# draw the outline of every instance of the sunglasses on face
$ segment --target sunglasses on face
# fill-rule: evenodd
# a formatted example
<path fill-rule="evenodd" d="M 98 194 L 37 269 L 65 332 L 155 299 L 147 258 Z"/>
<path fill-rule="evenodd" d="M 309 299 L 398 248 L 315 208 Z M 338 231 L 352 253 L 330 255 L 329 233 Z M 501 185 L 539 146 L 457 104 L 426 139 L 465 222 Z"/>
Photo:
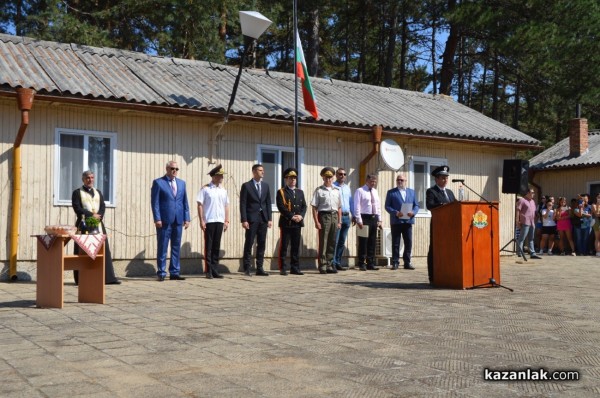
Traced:
<path fill-rule="evenodd" d="M 346 176 L 346 173 L 337 173 L 338 176 Z"/>
<path fill-rule="evenodd" d="M 170 170 L 175 171 L 179 171 L 179 168 L 170 167 Z"/>

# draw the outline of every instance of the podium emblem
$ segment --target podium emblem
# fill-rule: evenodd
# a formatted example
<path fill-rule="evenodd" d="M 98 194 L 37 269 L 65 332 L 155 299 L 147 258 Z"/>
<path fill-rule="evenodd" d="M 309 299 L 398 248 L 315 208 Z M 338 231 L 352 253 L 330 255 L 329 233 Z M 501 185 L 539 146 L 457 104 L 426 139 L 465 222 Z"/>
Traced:
<path fill-rule="evenodd" d="M 487 218 L 488 218 L 486 214 L 480 210 L 474 214 L 473 217 L 473 225 L 477 228 L 482 229 L 488 226 Z"/>

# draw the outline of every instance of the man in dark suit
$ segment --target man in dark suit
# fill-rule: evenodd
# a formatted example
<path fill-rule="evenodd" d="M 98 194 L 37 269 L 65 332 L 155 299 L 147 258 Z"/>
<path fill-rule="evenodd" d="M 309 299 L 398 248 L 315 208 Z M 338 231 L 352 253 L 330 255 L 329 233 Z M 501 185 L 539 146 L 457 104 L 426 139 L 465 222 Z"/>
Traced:
<path fill-rule="evenodd" d="M 266 276 L 270 275 L 263 269 L 267 230 L 272 227 L 272 203 L 270 193 L 269 185 L 262 181 L 264 174 L 264 167 L 260 164 L 255 164 L 252 168 L 253 178 L 249 181 L 243 184 L 240 193 L 240 211 L 242 226 L 246 231 L 243 258 L 244 274 L 250 277 L 251 257 L 251 253 L 255 238 L 257 239 L 256 260 L 256 275 L 261 276 Z"/>
<path fill-rule="evenodd" d="M 290 256 L 291 258 L 290 265 L 290 274 L 303 275 L 300 269 L 299 258 L 299 250 L 301 239 L 301 228 L 304 227 L 304 218 L 306 213 L 307 207 L 304 194 L 302 190 L 296 187 L 297 181 L 297 170 L 294 168 L 289 168 L 284 171 L 285 186 L 278 190 L 276 197 L 276 201 L 277 207 L 280 213 L 279 225 L 280 229 L 280 241 L 278 265 L 281 275 L 287 275 L 285 260 L 288 246 L 291 242 Z"/>
<path fill-rule="evenodd" d="M 412 244 L 412 227 L 415 222 L 414 217 L 419 211 L 419 207 L 414 190 L 406 187 L 407 181 L 404 174 L 398 174 L 396 178 L 397 187 L 392 189 L 387 192 L 385 204 L 385 209 L 390 215 L 390 219 L 392 238 L 392 270 L 397 270 L 399 266 L 399 258 L 400 238 L 403 237 L 404 246 L 403 261 L 405 269 L 413 270 L 414 266 L 411 264 Z"/>
<path fill-rule="evenodd" d="M 171 244 L 171 258 L 169 266 L 170 280 L 185 280 L 180 274 L 180 262 L 179 255 L 183 228 L 187 229 L 190 222 L 190 213 L 185 181 L 177 178 L 179 169 L 176 161 L 169 161 L 166 165 L 166 174 L 162 177 L 154 180 L 151 189 L 151 204 L 155 226 L 157 231 L 157 280 L 161 282 L 166 278 L 166 258 L 169 240 Z"/>
<path fill-rule="evenodd" d="M 432 171 L 431 175 L 435 178 L 435 185 L 426 190 L 426 208 L 429 210 L 436 208 L 448 203 L 455 201 L 455 197 L 451 190 L 446 189 L 449 177 L 449 166 L 440 166 Z M 433 245 L 432 238 L 433 232 L 430 227 L 430 242 L 427 261 L 428 265 L 428 270 L 429 282 L 433 284 Z"/>

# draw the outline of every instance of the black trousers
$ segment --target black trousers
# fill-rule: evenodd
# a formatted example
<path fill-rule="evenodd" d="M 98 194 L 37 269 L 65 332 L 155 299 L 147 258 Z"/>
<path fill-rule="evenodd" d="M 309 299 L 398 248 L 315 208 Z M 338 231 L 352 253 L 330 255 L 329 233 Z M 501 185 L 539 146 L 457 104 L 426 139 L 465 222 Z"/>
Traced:
<path fill-rule="evenodd" d="M 206 228 L 204 232 L 205 248 L 204 257 L 205 255 L 205 262 L 204 273 L 206 274 L 210 273 L 214 276 L 218 274 L 219 255 L 224 224 L 224 223 L 219 222 L 206 223 Z"/>
<path fill-rule="evenodd" d="M 412 245 L 412 224 L 408 223 L 402 223 L 398 224 L 391 224 L 392 242 L 392 263 L 398 266 L 399 262 L 399 258 L 400 240 L 402 236 L 404 245 L 403 260 L 404 266 L 409 265 L 411 261 Z"/>
<path fill-rule="evenodd" d="M 377 235 L 377 218 L 375 215 L 365 214 L 360 214 L 363 222 L 363 228 L 368 228 L 369 232 L 368 237 L 359 237 L 358 255 L 359 265 L 365 264 L 369 266 L 375 266 L 376 239 Z"/>
<path fill-rule="evenodd" d="M 256 265 L 257 269 L 262 269 L 264 261 L 264 254 L 266 246 L 266 237 L 268 229 L 268 223 L 263 221 L 259 221 L 255 222 L 249 223 L 249 229 L 245 233 L 245 238 L 243 258 L 243 262 L 244 270 L 250 270 L 251 266 L 251 253 L 255 238 L 257 242 L 256 257 Z"/>
<path fill-rule="evenodd" d="M 286 269 L 285 258 L 287 254 L 288 245 L 291 244 L 290 255 L 290 261 L 291 269 L 295 271 L 300 271 L 299 260 L 299 251 L 301 239 L 301 227 L 280 227 L 280 243 L 278 260 L 279 270 L 281 271 Z"/>

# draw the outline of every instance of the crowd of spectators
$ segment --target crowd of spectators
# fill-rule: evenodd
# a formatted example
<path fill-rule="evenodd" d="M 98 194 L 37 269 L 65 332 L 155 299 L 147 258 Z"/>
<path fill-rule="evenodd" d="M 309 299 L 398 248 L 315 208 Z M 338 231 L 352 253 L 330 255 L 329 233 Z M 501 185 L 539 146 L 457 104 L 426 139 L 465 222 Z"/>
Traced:
<path fill-rule="evenodd" d="M 535 252 L 541 255 L 567 255 L 578 256 L 595 255 L 600 257 L 600 192 L 591 202 L 589 193 L 582 193 L 569 201 L 564 197 L 559 197 L 557 202 L 553 196 L 543 196 L 538 204 L 536 214 L 536 232 L 535 242 L 536 248 Z"/>

